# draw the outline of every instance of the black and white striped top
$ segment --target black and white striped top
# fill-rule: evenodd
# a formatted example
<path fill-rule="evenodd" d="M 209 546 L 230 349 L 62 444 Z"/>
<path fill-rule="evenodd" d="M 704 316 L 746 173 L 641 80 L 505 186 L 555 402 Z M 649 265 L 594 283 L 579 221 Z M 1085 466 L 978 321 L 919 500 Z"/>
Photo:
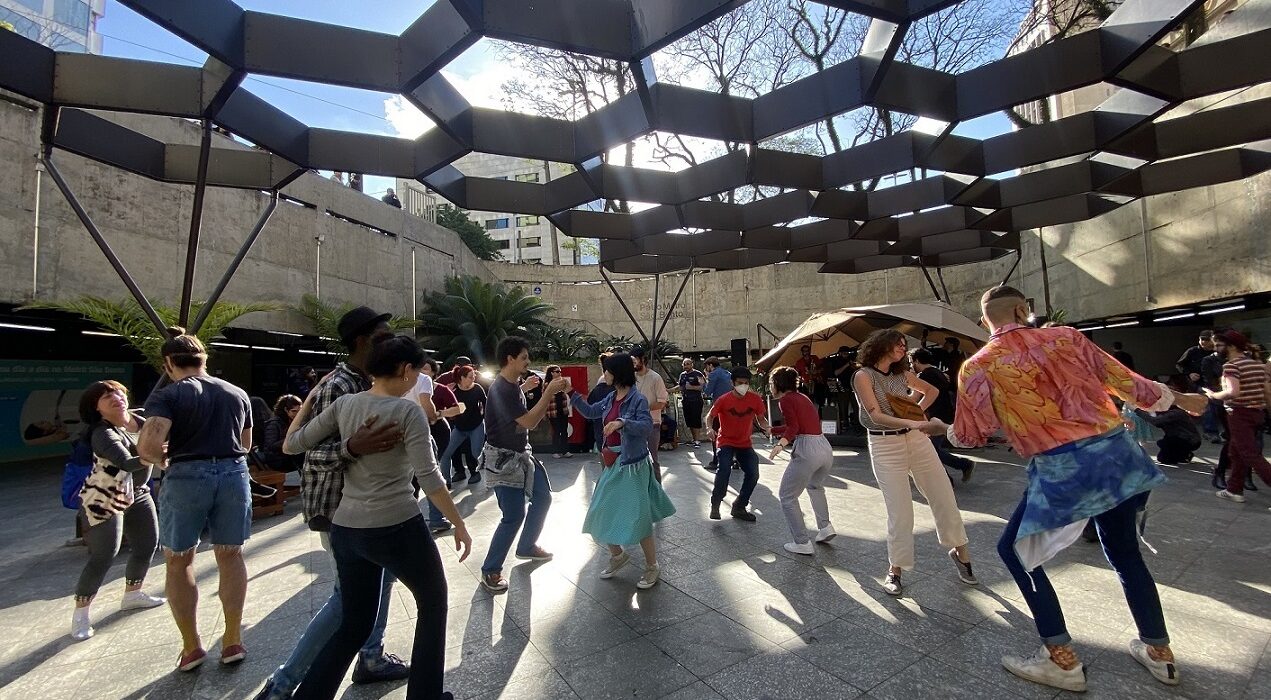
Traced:
<path fill-rule="evenodd" d="M 896 417 L 887 398 L 886 394 L 904 397 L 910 397 L 910 391 L 904 373 L 884 375 L 873 367 L 865 367 L 861 371 L 866 373 L 872 387 L 874 396 L 882 412 L 891 416 Z M 862 426 L 869 430 L 895 430 L 894 427 L 879 425 L 871 419 L 865 406 L 860 400 L 860 396 L 857 392 L 857 400 L 859 407 L 859 420 Z"/>

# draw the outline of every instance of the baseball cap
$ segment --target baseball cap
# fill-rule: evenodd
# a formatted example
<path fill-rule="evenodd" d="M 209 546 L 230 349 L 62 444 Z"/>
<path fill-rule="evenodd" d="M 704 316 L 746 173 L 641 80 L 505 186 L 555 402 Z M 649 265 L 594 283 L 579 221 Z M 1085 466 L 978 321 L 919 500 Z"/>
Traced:
<path fill-rule="evenodd" d="M 369 329 L 381 322 L 386 322 L 391 318 L 391 314 L 385 313 L 379 313 L 366 306 L 359 306 L 349 311 L 342 316 L 336 328 L 341 340 L 347 345 L 351 345 L 351 341 L 356 337 L 366 334 Z"/>

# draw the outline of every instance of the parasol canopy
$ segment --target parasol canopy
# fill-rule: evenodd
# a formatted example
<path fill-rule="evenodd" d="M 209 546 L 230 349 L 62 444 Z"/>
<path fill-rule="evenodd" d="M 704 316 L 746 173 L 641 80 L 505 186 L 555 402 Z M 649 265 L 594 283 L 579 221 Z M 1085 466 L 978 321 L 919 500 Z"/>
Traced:
<path fill-rule="evenodd" d="M 856 347 L 874 330 L 893 329 L 928 345 L 941 343 L 948 337 L 959 338 L 963 352 L 970 354 L 987 342 L 989 334 L 974 321 L 941 302 L 923 302 L 846 308 L 812 315 L 760 359 L 756 366 L 765 372 L 778 365 L 792 365 L 799 358 L 801 345 L 811 345 L 812 354 L 823 358 L 836 352 L 840 346 Z"/>

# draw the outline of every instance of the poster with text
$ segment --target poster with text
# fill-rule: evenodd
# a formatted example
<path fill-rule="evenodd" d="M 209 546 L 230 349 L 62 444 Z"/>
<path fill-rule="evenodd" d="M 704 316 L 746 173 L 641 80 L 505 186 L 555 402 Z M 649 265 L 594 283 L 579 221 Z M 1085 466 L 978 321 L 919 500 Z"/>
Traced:
<path fill-rule="evenodd" d="M 78 436 L 82 428 L 78 405 L 83 389 L 96 380 L 113 379 L 129 387 L 132 376 L 132 364 L 123 363 L 21 360 L 0 360 L 0 463 L 66 454 L 70 451 L 70 441 Z"/>

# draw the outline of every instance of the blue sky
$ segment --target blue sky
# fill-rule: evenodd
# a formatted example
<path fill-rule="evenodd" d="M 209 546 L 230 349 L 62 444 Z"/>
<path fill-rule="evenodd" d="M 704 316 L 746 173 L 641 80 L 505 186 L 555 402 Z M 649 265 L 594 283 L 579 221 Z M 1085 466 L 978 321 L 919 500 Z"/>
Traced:
<path fill-rule="evenodd" d="M 308 125 L 363 132 L 413 136 L 432 125 L 409 104 L 394 103 L 390 94 L 270 77 L 249 76 L 245 87 Z M 365 3 L 337 0 L 236 0 L 241 7 L 398 35 L 433 3 L 429 2 L 385 2 Z M 113 0 L 108 1 L 98 28 L 102 35 L 104 54 L 146 60 L 198 65 L 204 62 L 206 54 Z M 447 68 L 447 76 L 475 105 L 496 106 L 501 82 L 509 76 L 508 70 L 495 59 L 489 43 L 482 40 Z M 1003 116 L 993 115 L 960 125 L 956 133 L 983 138 L 1010 130 Z M 381 192 L 392 183 L 386 178 L 367 178 L 367 193 Z"/>

